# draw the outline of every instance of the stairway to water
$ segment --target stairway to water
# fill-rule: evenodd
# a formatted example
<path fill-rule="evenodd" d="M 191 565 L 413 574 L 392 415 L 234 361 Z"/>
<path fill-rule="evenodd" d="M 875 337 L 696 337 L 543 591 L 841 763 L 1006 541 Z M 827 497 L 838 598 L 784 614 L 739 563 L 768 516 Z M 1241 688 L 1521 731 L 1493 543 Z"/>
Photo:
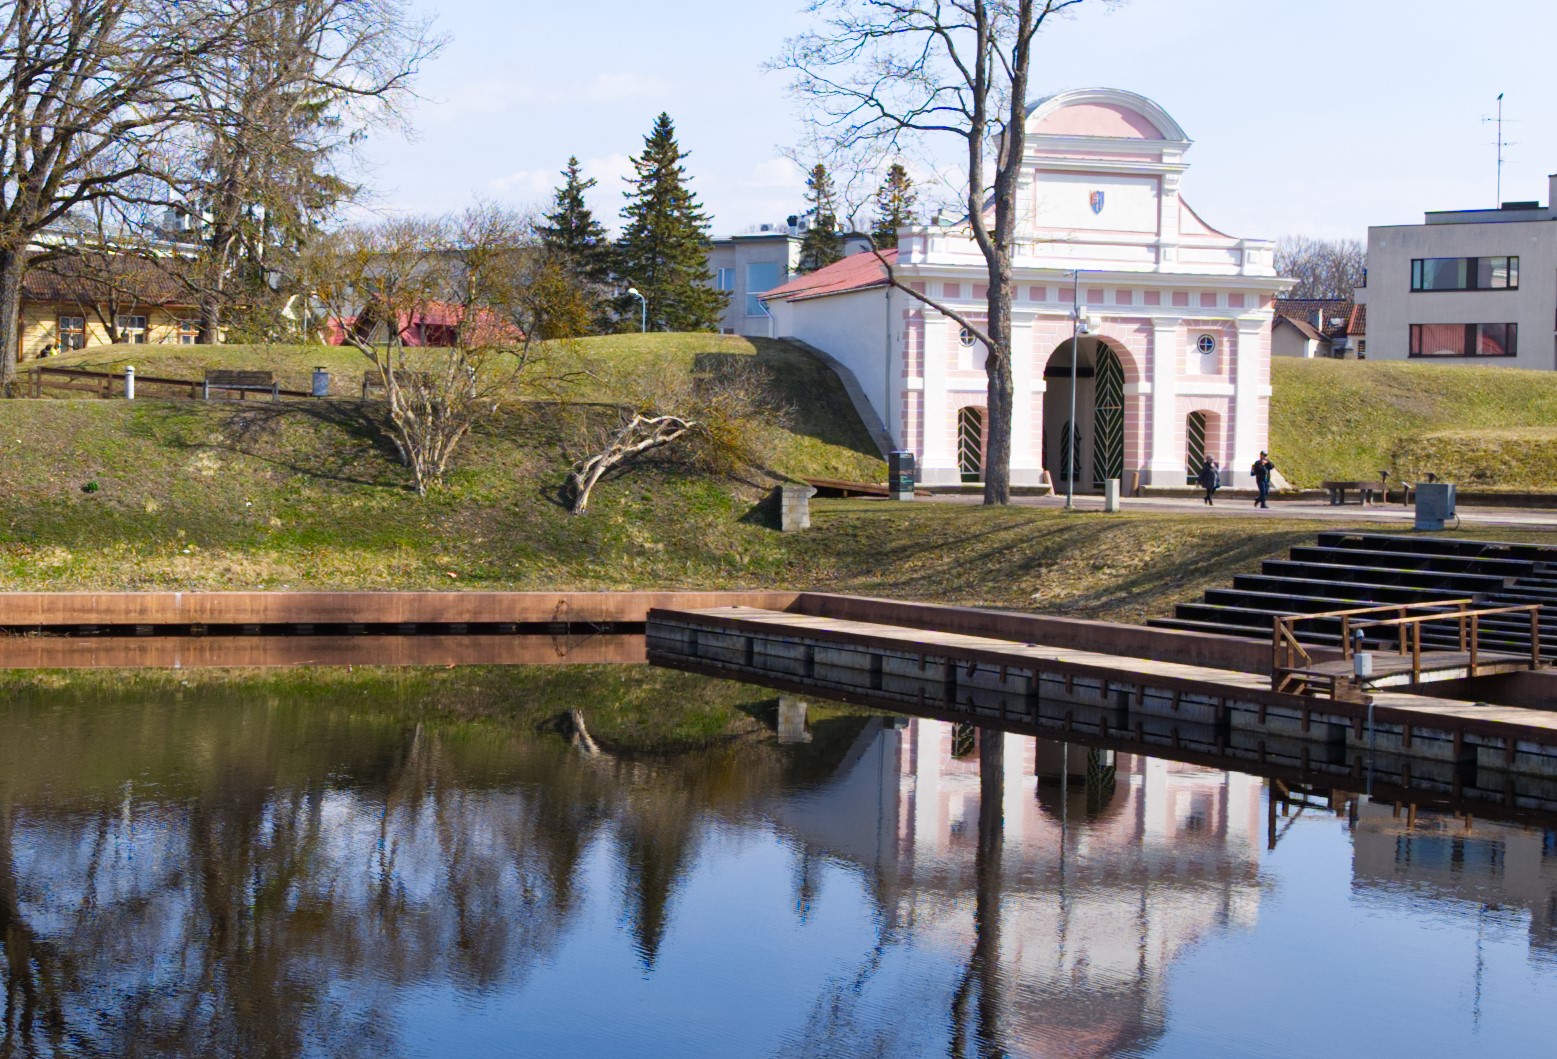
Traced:
<path fill-rule="evenodd" d="M 1418 605 L 1469 598 L 1477 607 L 1540 604 L 1541 654 L 1557 657 L 1557 607 L 1557 546 L 1438 537 L 1339 532 L 1325 532 L 1311 545 L 1294 546 L 1286 559 L 1265 560 L 1259 573 L 1235 575 L 1230 586 L 1208 590 L 1201 601 L 1177 605 L 1173 618 L 1154 619 L 1149 624 L 1159 627 L 1269 640 L 1277 616 L 1396 604 Z M 1531 650 L 1530 622 L 1525 613 L 1481 617 L 1480 646 L 1487 650 L 1525 654 Z M 1423 648 L 1453 649 L 1458 646 L 1458 622 L 1448 619 L 1422 627 Z M 1299 639 L 1318 645 L 1335 645 L 1340 637 L 1340 619 L 1321 619 L 1299 626 Z"/>

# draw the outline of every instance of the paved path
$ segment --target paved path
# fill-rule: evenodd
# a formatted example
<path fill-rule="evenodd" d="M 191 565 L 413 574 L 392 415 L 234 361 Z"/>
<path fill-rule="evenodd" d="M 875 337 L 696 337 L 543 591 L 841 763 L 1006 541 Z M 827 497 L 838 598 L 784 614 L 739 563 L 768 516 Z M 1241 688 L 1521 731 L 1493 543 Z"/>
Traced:
<path fill-rule="evenodd" d="M 1354 523 L 1375 522 L 1410 527 L 1414 522 L 1414 509 L 1400 504 L 1332 505 L 1323 499 L 1284 500 L 1273 497 L 1269 509 L 1254 508 L 1252 499 L 1225 497 L 1208 507 L 1198 497 L 1123 497 L 1123 511 L 1194 514 L 1216 517 L 1260 518 L 1264 517 L 1330 520 Z M 1463 507 L 1459 508 L 1461 530 L 1479 526 L 1498 526 L 1557 530 L 1557 509 L 1502 507 Z M 1060 509 L 1066 504 L 1063 495 L 1013 497 L 1012 504 L 1018 506 Z M 962 504 L 981 504 L 981 494 L 935 494 L 918 502 Z M 1101 511 L 1103 504 L 1101 495 L 1077 494 L 1074 506 L 1084 511 Z M 1455 528 L 1452 519 L 1447 528 Z"/>

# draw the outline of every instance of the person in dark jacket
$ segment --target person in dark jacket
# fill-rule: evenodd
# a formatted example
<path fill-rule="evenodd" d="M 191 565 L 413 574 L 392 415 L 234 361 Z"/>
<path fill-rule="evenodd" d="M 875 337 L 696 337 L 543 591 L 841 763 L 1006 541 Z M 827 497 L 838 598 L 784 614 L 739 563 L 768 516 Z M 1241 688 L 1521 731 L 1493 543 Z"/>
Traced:
<path fill-rule="evenodd" d="M 1271 476 L 1275 470 L 1273 462 L 1268 458 L 1267 452 L 1261 451 L 1258 459 L 1253 465 L 1251 469 L 1258 491 L 1258 496 L 1253 505 L 1259 508 L 1268 508 L 1268 497 L 1270 486 Z"/>
<path fill-rule="evenodd" d="M 1205 490 L 1204 504 L 1213 505 L 1215 491 L 1221 487 L 1219 467 L 1215 459 L 1207 458 L 1203 463 L 1197 478 L 1198 485 Z"/>

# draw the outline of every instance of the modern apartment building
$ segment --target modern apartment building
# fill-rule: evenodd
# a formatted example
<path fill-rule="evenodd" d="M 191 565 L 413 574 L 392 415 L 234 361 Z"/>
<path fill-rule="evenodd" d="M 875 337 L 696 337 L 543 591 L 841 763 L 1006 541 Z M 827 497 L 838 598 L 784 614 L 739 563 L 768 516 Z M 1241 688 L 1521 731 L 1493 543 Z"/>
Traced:
<path fill-rule="evenodd" d="M 708 259 L 708 271 L 718 289 L 730 292 L 731 296 L 719 328 L 725 333 L 756 337 L 774 337 L 773 321 L 758 296 L 783 284 L 796 272 L 808 218 L 796 215 L 781 224 L 764 224 L 749 232 L 712 241 Z M 854 253 L 869 246 L 863 236 L 845 237 L 845 253 Z"/>
<path fill-rule="evenodd" d="M 1413 359 L 1557 370 L 1557 209 L 1557 174 L 1549 178 L 1548 206 L 1533 202 L 1507 202 L 1497 209 L 1428 212 L 1423 224 L 1371 227 L 1368 234 L 1366 286 L 1356 292 L 1358 302 L 1367 306 L 1367 357 L 1378 359 Z"/>

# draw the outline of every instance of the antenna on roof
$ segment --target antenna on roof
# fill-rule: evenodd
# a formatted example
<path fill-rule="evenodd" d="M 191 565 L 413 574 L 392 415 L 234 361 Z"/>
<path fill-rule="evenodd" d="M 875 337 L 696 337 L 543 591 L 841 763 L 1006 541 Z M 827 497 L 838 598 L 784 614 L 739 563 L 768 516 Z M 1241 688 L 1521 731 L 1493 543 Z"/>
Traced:
<path fill-rule="evenodd" d="M 1482 123 L 1496 122 L 1497 175 L 1496 194 L 1494 208 L 1500 208 L 1502 204 L 1501 185 L 1501 178 L 1504 161 L 1503 156 L 1503 148 L 1514 144 L 1503 139 L 1503 123 L 1502 108 L 1504 93 L 1500 92 L 1497 97 L 1497 112 L 1495 117 L 1482 117 Z"/>

